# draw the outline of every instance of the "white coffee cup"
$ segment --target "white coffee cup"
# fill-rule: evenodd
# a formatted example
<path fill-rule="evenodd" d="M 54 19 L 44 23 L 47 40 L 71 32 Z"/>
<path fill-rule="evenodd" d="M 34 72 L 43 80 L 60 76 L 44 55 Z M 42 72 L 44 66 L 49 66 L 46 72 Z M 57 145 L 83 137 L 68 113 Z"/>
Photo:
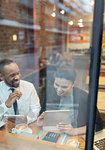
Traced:
<path fill-rule="evenodd" d="M 23 123 L 24 124 L 19 124 L 14 127 L 16 128 L 14 129 L 23 131 L 28 128 L 28 125 Z"/>
<path fill-rule="evenodd" d="M 32 135 L 32 129 L 28 127 L 28 125 L 24 123 L 22 124 L 18 124 L 14 127 L 16 128 L 12 128 L 12 133 L 16 134 L 25 133 L 31 133 Z"/>

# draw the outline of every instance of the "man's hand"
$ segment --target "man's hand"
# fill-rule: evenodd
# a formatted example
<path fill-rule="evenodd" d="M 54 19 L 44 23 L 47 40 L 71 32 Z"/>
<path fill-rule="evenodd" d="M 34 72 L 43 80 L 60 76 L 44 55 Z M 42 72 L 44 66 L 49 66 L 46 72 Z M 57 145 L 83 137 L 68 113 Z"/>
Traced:
<path fill-rule="evenodd" d="M 19 91 L 14 91 L 16 92 L 11 93 L 8 98 L 6 102 L 5 103 L 5 104 L 9 109 L 17 99 L 18 101 L 22 95 L 23 94 Z"/>
<path fill-rule="evenodd" d="M 61 132 L 71 135 L 75 135 L 75 128 L 73 128 L 71 124 L 66 124 L 62 122 L 58 124 L 57 127 Z"/>
<path fill-rule="evenodd" d="M 38 118 L 37 120 L 37 124 L 39 127 L 43 126 L 44 115 L 44 111 Z"/>

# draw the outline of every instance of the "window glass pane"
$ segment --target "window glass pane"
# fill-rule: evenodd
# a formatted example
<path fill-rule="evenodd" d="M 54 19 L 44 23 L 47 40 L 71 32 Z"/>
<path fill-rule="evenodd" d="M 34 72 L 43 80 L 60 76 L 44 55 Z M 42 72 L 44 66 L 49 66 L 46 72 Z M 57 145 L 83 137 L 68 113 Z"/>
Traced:
<path fill-rule="evenodd" d="M 100 149 L 104 149 L 105 147 L 104 148 L 105 144 L 105 106 L 104 102 L 105 92 L 105 86 L 104 82 L 105 78 L 105 38 L 104 27 L 105 23 L 105 19 L 103 16 L 103 28 L 102 43 L 101 55 L 100 70 L 99 80 L 98 87 L 98 94 L 97 103 L 97 107 L 99 111 L 99 114 L 97 112 L 96 117 L 96 119 L 100 122 L 100 126 L 96 129 L 102 129 L 103 127 L 103 130 L 97 134 L 97 132 L 95 133 L 94 138 L 95 143 L 94 146 L 96 148 L 98 147 Z M 99 115 L 100 115 L 100 116 L 102 120 L 99 119 Z"/>
<path fill-rule="evenodd" d="M 92 33 L 93 15 L 94 1 L 80 0 L 4 0 L 0 0 L 0 62 L 0 80 L 0 118 L 3 122 L 1 123 L 7 123 L 0 130 L 0 135 L 3 139 L 0 143 L 1 147 L 9 149 L 13 149 L 11 142 L 17 143 L 14 147 L 15 150 L 17 146 L 21 149 L 33 149 L 35 148 L 39 150 L 43 148 L 48 149 L 61 149 L 78 148 L 85 149 L 85 141 L 83 138 L 86 134 L 86 128 L 88 109 L 89 78 L 90 62 L 91 51 Z M 58 134 L 56 135 L 52 135 L 54 138 L 45 137 L 46 133 L 51 131 Z M 11 59 L 15 62 L 1 61 L 4 59 Z M 49 131 L 45 131 L 48 126 L 49 124 L 50 128 Z M 18 111 L 14 111 L 17 104 Z M 50 143 L 52 147 L 49 146 L 48 141 L 50 138 Z M 46 111 L 49 111 L 42 116 L 42 113 Z M 18 133 L 18 138 L 13 135 Z M 26 136 L 33 137 L 30 139 L 26 138 Z M 59 137 L 55 142 L 55 136 Z M 8 63 L 3 66 L 4 62 Z M 15 100 L 17 103 L 14 107 Z M 103 43 L 103 50 L 104 48 L 104 41 Z M 26 83 L 22 80 L 28 81 Z M 104 34 L 103 36 L 103 42 L 104 40 Z M 102 54 L 103 59 L 104 61 L 104 57 Z M 55 125 L 55 128 L 52 126 Z M 21 129 L 25 128 L 25 130 Z"/>

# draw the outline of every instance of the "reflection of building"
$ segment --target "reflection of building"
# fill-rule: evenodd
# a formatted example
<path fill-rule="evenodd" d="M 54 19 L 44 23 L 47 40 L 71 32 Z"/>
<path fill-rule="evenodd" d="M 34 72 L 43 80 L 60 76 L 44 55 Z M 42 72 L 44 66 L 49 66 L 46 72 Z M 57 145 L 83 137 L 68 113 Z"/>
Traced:
<path fill-rule="evenodd" d="M 32 22 L 30 18 L 31 15 L 31 19 L 33 13 L 32 8 L 22 5 L 19 2 L 15 1 L 1 1 L 1 5 L 3 17 L 0 21 L 1 33 L 2 40 L 0 46 L 0 50 L 5 52 L 5 51 L 9 53 L 10 52 L 14 52 L 14 54 L 18 52 L 21 53 L 25 52 L 24 51 L 25 45 L 26 43 L 30 43 L 33 42 L 29 40 L 33 39 L 31 37 L 32 35 L 31 30 L 33 29 Z M 27 30 L 30 29 L 30 32 Z"/>
<path fill-rule="evenodd" d="M 79 1 L 71 0 L 66 1 L 64 0 L 40 0 L 42 1 L 34 0 L 1 0 L 0 3 L 0 53 L 2 53 L 2 57 L 12 57 L 16 59 L 20 65 L 20 69 L 22 70 L 23 75 L 28 75 L 26 74 L 35 71 L 33 70 L 39 69 L 39 59 L 43 57 L 48 57 L 52 52 L 53 47 L 60 50 L 58 51 L 65 55 L 69 47 L 68 42 L 69 29 L 71 34 L 71 30 L 75 27 L 78 20 L 79 19 L 83 17 L 83 15 L 87 16 L 90 12 L 86 9 L 85 8 L 85 4 L 84 0 L 77 0 Z M 74 24 L 72 26 L 67 23 L 72 20 Z M 72 39 L 77 37 L 77 35 L 75 35 Z M 77 28 L 80 29 L 80 27 Z M 77 33 L 80 34 L 82 33 Z M 68 57 L 70 56 L 69 54 Z"/>
<path fill-rule="evenodd" d="M 48 0 L 48 1 L 27 0 L 4 1 L 2 0 L 0 3 L 1 3 L 0 16 L 0 22 L 1 32 L 0 36 L 3 38 L 0 45 L 0 50 L 3 51 L 9 52 L 13 51 L 17 53 L 17 52 L 21 53 L 28 52 L 32 52 L 34 51 L 34 47 L 36 45 L 39 51 L 41 47 L 42 51 L 45 51 L 50 46 L 51 48 L 58 45 L 61 49 L 61 51 L 66 49 L 67 37 L 68 31 L 67 33 L 68 27 L 68 21 L 71 19 L 75 21 L 77 19 L 84 14 L 88 14 L 84 8 L 85 4 L 82 0 L 77 2 L 73 1 L 75 0 L 69 1 L 60 0 L 58 1 L 52 1 Z M 36 31 L 34 36 L 33 30 L 35 29 Z M 37 40 L 35 41 L 35 45 L 34 44 L 35 37 L 36 37 Z M 81 6 L 81 2 L 83 5 L 82 9 Z M 34 11 L 36 13 L 33 15 Z M 32 4 L 35 3 L 35 6 Z M 43 53 L 46 55 L 46 52 Z M 55 12 L 55 17 L 54 15 Z"/>
<path fill-rule="evenodd" d="M 89 6 L 89 1 L 87 5 L 85 0 L 0 0 L 0 59 L 7 57 L 12 58 L 16 60 L 20 66 L 21 71 L 24 79 L 29 81 L 35 83 L 37 89 L 40 91 L 41 103 L 46 92 L 46 90 L 48 95 L 49 93 L 49 97 L 54 97 L 50 90 L 51 82 L 48 82 L 48 78 L 46 79 L 48 71 L 49 71 L 47 67 L 43 64 L 39 64 L 39 60 L 47 60 L 41 57 L 47 58 L 51 55 L 53 47 L 61 52 L 64 56 L 65 61 L 71 61 L 71 55 L 74 62 L 74 66 L 77 70 L 78 77 L 77 80 L 80 81 L 76 84 L 81 87 L 86 89 L 85 84 L 85 77 L 88 71 L 88 67 L 89 61 L 88 55 L 79 55 L 84 49 L 88 49 L 90 47 L 91 39 L 91 31 L 92 27 L 91 23 L 93 23 L 91 6 Z M 103 54 L 102 56 L 105 61 L 105 37 L 103 34 Z M 53 72 L 50 72 L 49 78 L 52 78 Z M 48 85 L 48 92 L 45 88 L 45 84 Z M 75 56 L 75 50 L 79 50 Z M 74 53 L 71 54 L 72 50 Z M 89 51 L 86 52 L 89 53 Z"/>
<path fill-rule="evenodd" d="M 0 37 L 0 54 L 1 52 L 3 57 L 12 57 L 16 59 L 20 65 L 23 75 L 28 75 L 26 74 L 35 71 L 33 70 L 39 69 L 39 60 L 40 58 L 50 56 L 48 55 L 52 53 L 53 46 L 54 47 L 59 50 L 62 54 L 65 54 L 65 50 L 68 54 L 67 48 L 68 50 L 69 44 L 68 46 L 69 28 L 70 30 L 70 34 L 72 29 L 76 26 L 77 21 L 85 15 L 86 17 L 89 13 L 86 8 L 85 10 L 85 5 L 84 0 L 77 0 L 79 1 L 71 0 L 66 1 L 64 0 L 40 0 L 42 1 L 34 0 L 5 0 L 7 1 L 1 0 L 0 3 Z M 72 20 L 74 24 L 72 26 L 67 23 Z M 78 36 L 76 35 L 73 37 L 75 38 Z M 87 25 L 86 28 L 90 28 Z M 78 27 L 78 29 L 83 29 L 79 27 Z M 77 34 L 81 34 L 83 33 L 79 33 Z M 37 77 L 37 81 L 39 80 Z M 70 56 L 69 54 L 68 57 Z"/>

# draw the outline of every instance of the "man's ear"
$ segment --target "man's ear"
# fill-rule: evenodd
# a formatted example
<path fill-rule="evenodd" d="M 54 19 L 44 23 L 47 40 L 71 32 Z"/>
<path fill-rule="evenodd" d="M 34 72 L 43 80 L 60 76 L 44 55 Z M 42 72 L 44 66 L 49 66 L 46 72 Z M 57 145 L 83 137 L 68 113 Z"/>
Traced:
<path fill-rule="evenodd" d="M 2 73 L 0 73 L 0 81 L 4 80 L 4 78 Z"/>

